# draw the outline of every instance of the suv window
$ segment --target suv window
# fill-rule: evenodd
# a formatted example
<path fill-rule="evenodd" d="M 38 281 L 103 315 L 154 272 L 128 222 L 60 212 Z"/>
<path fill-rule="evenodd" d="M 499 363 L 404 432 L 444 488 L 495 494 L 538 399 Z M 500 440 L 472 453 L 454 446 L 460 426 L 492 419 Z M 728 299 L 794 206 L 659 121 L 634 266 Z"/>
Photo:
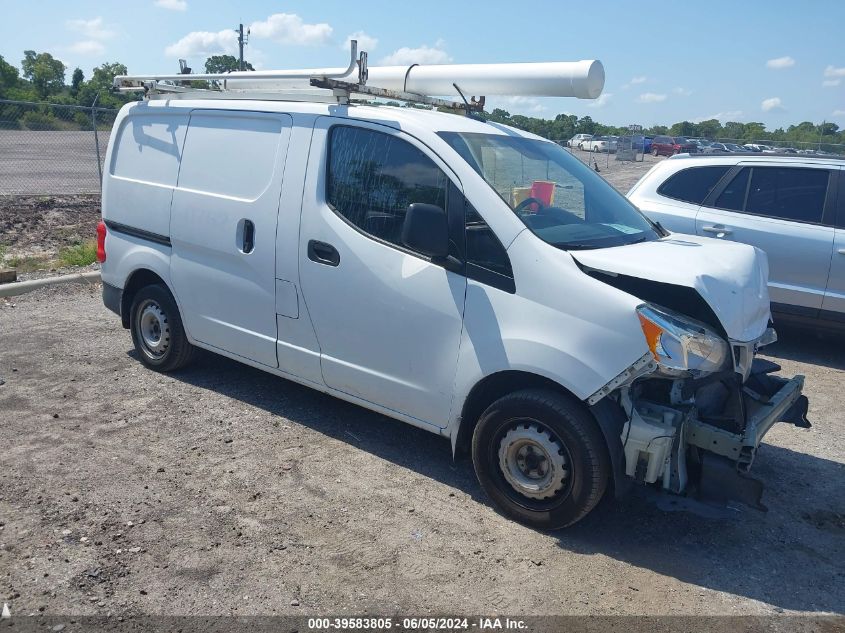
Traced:
<path fill-rule="evenodd" d="M 364 232 L 381 240 L 404 247 L 401 242 L 402 227 L 408 206 L 413 203 L 428 203 L 446 209 L 448 178 L 424 153 L 409 143 L 394 136 L 367 129 L 336 125 L 330 131 L 327 185 L 327 201 L 337 213 Z"/>
<path fill-rule="evenodd" d="M 684 169 L 674 174 L 657 189 L 658 194 L 671 198 L 695 204 L 701 204 L 713 188 L 728 170 L 729 166 L 709 166 Z"/>
<path fill-rule="evenodd" d="M 745 208 L 747 212 L 794 221 L 819 223 L 822 219 L 829 177 L 829 171 L 821 169 L 761 167 L 752 169 L 751 183 Z"/>
<path fill-rule="evenodd" d="M 740 211 L 743 210 L 746 192 L 751 169 L 747 167 L 741 170 L 731 181 L 717 199 L 714 206 L 721 209 Z"/>
<path fill-rule="evenodd" d="M 742 169 L 717 199 L 715 207 L 793 221 L 818 223 L 822 221 L 829 177 L 829 170 L 791 167 L 747 167 Z"/>

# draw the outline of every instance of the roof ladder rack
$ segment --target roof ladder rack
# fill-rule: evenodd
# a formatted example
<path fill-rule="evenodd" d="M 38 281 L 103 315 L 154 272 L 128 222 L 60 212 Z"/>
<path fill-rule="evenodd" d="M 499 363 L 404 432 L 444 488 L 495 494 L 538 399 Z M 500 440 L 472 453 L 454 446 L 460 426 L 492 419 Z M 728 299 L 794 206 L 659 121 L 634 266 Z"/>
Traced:
<path fill-rule="evenodd" d="M 359 56 L 356 39 L 350 41 L 350 61 L 345 69 L 335 69 L 278 71 L 255 71 L 231 73 L 133 75 L 119 76 L 114 78 L 113 90 L 120 92 L 143 92 L 145 98 L 196 99 L 261 99 L 291 101 L 319 101 L 347 104 L 356 100 L 356 96 L 386 99 L 464 111 L 468 114 L 483 111 L 484 97 L 462 102 L 451 101 L 410 92 L 385 89 L 366 85 L 368 80 L 367 53 L 362 51 Z M 265 90 L 251 84 L 272 83 L 280 80 L 307 80 L 314 90 L 291 88 L 269 88 Z M 197 88 L 189 84 L 196 81 L 209 81 L 210 88 Z M 237 88 L 238 82 L 250 83 L 249 88 Z M 357 82 L 349 80 L 357 77 Z M 456 84 L 459 94 L 463 95 Z"/>

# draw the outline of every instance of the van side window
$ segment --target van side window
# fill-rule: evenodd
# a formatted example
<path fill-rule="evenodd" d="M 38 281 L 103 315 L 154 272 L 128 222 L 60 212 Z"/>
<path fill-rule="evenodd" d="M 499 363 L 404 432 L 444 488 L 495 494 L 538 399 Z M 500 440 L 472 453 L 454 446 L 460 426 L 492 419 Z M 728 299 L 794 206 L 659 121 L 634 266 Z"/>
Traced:
<path fill-rule="evenodd" d="M 336 125 L 330 130 L 327 187 L 327 201 L 335 211 L 364 232 L 392 244 L 401 245 L 402 226 L 408 206 L 413 203 L 428 203 L 446 209 L 448 178 L 424 153 L 409 143 L 394 136 L 368 129 Z"/>
<path fill-rule="evenodd" d="M 708 166 L 706 167 L 688 168 L 674 174 L 657 189 L 657 193 L 663 196 L 695 204 L 701 204 L 710 192 L 728 170 L 730 166 Z"/>
<path fill-rule="evenodd" d="M 512 268 L 506 251 L 493 232 L 473 206 L 466 202 L 466 254 L 467 264 L 479 267 L 506 277 L 513 278 Z"/>

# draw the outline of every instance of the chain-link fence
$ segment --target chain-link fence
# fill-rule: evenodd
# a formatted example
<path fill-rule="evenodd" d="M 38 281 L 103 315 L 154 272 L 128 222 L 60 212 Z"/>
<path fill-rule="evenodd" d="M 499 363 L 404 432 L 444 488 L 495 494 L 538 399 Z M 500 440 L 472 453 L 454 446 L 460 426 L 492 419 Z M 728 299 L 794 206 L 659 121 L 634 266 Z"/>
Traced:
<path fill-rule="evenodd" d="M 105 153 L 117 110 L 104 108 L 0 100 L 0 195 L 83 194 L 100 192 L 101 175 Z"/>

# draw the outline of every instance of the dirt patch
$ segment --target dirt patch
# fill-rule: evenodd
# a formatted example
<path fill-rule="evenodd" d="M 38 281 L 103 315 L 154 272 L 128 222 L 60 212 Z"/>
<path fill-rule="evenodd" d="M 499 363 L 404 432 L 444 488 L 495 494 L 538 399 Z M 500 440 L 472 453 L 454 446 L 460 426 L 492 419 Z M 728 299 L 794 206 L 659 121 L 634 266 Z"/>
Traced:
<path fill-rule="evenodd" d="M 41 261 L 43 267 L 49 267 L 49 262 L 56 259 L 61 249 L 88 242 L 96 237 L 96 225 L 100 218 L 100 197 L 96 195 L 66 195 L 62 196 L 0 196 L 0 254 L 7 263 L 16 260 L 34 265 Z"/>
<path fill-rule="evenodd" d="M 845 342 L 785 331 L 765 355 L 784 366 L 784 375 L 806 374 L 812 429 L 778 425 L 768 434 L 751 473 L 765 482 L 768 513 L 745 511 L 730 519 L 705 519 L 680 511 L 664 512 L 637 494 L 604 504 L 572 529 L 553 534 L 528 529 L 495 513 L 479 487 L 467 459 L 453 461 L 447 440 L 213 354 L 202 353 L 195 366 L 167 376 L 143 368 L 118 317 L 104 309 L 98 286 L 57 286 L 0 302 L 0 466 L 0 605 L 6 602 L 14 615 L 170 615 L 533 614 L 765 615 L 842 612 L 845 599 L 845 542 L 841 529 L 845 508 L 845 422 L 841 413 Z"/>

